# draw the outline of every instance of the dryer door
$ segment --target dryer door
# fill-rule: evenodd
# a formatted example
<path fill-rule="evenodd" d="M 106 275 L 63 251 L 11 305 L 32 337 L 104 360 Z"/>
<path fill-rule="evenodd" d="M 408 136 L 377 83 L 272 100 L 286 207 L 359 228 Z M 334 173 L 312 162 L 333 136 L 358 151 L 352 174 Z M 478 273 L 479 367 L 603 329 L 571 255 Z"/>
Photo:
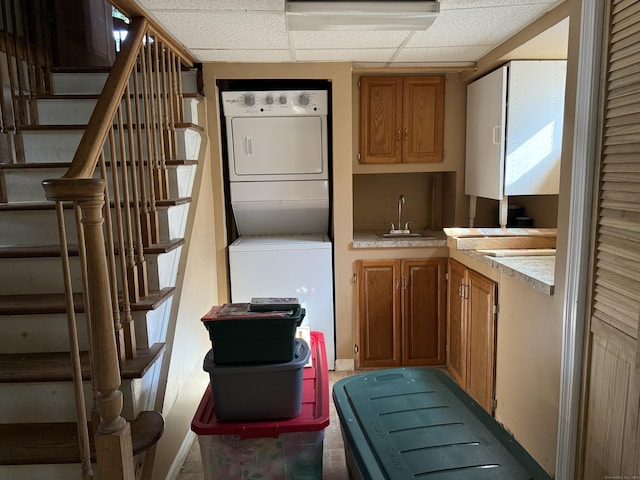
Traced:
<path fill-rule="evenodd" d="M 326 119 L 322 116 L 301 116 L 256 117 L 232 117 L 228 119 L 229 169 L 231 181 L 328 180 L 328 163 L 326 129 Z"/>

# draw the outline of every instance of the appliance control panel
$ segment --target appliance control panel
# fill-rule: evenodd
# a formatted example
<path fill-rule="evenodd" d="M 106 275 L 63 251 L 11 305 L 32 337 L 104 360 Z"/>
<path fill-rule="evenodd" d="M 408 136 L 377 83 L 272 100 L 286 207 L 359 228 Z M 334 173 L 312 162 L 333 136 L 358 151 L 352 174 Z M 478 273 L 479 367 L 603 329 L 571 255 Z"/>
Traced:
<path fill-rule="evenodd" d="M 324 90 L 289 90 L 287 91 L 228 91 L 222 92 L 223 111 L 225 116 L 267 116 L 290 115 L 328 115 L 328 92 Z"/>

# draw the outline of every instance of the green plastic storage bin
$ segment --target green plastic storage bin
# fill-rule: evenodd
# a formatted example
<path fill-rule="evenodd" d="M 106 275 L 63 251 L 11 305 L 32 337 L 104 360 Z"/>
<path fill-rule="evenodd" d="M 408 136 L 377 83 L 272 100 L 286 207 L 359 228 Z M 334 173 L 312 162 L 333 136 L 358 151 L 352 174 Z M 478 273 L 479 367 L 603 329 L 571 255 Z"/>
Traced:
<path fill-rule="evenodd" d="M 295 353 L 295 339 L 296 329 L 304 318 L 307 311 L 303 308 L 299 307 L 294 310 L 293 314 L 282 317 L 272 318 L 268 316 L 253 315 L 249 317 L 240 317 L 228 319 L 202 320 L 208 330 L 214 353 L 214 360 L 217 365 L 246 364 L 257 363 L 280 363 L 293 361 Z"/>
<path fill-rule="evenodd" d="M 400 368 L 381 370 L 345 378 L 334 384 L 333 397 L 340 422 L 350 479 L 368 480 L 427 478 L 433 480 L 551 480 L 551 478 L 516 440 L 467 394 L 443 372 L 429 368 Z"/>

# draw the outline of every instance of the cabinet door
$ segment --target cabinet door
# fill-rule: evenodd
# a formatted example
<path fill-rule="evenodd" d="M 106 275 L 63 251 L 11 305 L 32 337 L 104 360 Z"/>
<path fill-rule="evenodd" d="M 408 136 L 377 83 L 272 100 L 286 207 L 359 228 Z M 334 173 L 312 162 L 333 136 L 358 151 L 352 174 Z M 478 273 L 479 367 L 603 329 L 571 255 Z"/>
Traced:
<path fill-rule="evenodd" d="M 409 163 L 441 162 L 443 158 L 444 103 L 445 81 L 445 76 L 403 77 L 403 103 L 402 162 Z"/>
<path fill-rule="evenodd" d="M 360 87 L 360 162 L 373 164 L 386 163 L 401 163 L 402 94 L 402 77 L 373 77 L 362 77 Z"/>
<path fill-rule="evenodd" d="M 505 137 L 507 106 L 507 67 L 501 67 L 493 72 L 467 85 L 466 153 L 465 164 L 465 194 L 498 200 L 503 198 L 504 185 Z"/>
<path fill-rule="evenodd" d="M 465 280 L 465 267 L 457 261 L 450 259 L 448 263 L 448 274 L 447 301 L 448 305 L 447 322 L 447 368 L 456 381 L 464 388 L 466 388 L 466 367 L 467 361 L 466 346 L 466 333 L 465 302 L 463 295 L 464 284 Z"/>
<path fill-rule="evenodd" d="M 401 334 L 400 311 L 401 306 L 400 295 L 401 290 L 400 263 L 397 259 L 387 261 L 357 261 L 358 281 L 358 301 L 359 335 L 358 362 L 360 367 L 376 367 L 399 366 L 401 362 Z"/>
<path fill-rule="evenodd" d="M 468 356 L 467 371 L 467 392 L 482 406 L 491 414 L 493 411 L 494 382 L 495 370 L 495 309 L 497 293 L 497 284 L 472 270 L 467 270 L 467 326 L 467 352 Z"/>
<path fill-rule="evenodd" d="M 446 364 L 445 351 L 446 338 L 444 317 L 445 301 L 445 275 L 446 259 L 431 259 L 429 260 L 402 260 L 402 269 L 403 292 L 402 299 L 403 338 L 402 347 L 402 365 L 442 365 Z"/>

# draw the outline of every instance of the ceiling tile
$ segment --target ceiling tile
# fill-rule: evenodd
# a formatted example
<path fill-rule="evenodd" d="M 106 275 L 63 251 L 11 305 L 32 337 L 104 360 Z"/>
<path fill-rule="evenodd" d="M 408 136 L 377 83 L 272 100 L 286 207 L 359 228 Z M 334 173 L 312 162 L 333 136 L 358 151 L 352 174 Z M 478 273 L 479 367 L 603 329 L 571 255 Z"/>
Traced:
<path fill-rule="evenodd" d="M 385 31 L 375 31 L 371 32 L 359 31 L 348 32 L 346 31 L 302 31 L 300 32 L 292 32 L 293 41 L 295 48 L 314 49 L 321 49 L 344 48 L 348 49 L 365 48 L 380 48 L 399 47 L 407 38 L 411 32 Z"/>
<path fill-rule="evenodd" d="M 271 10 L 284 11 L 284 0 L 182 0 L 178 1 L 174 0 L 137 0 L 147 11 L 158 10 L 214 10 L 243 11 L 252 10 L 256 11 L 267 10 Z"/>
<path fill-rule="evenodd" d="M 160 11 L 155 13 L 155 17 L 173 33 L 187 48 L 194 49 L 212 48 L 217 49 L 289 49 L 289 43 L 283 16 L 273 12 L 172 12 Z"/>
<path fill-rule="evenodd" d="M 533 4 L 544 4 L 548 6 L 561 3 L 564 0 L 440 0 L 440 10 L 461 9 L 489 8 L 498 7 L 511 6 L 522 7 Z"/>
<path fill-rule="evenodd" d="M 430 28 L 425 31 L 417 31 L 409 41 L 406 47 L 431 47 L 477 45 L 496 45 L 516 32 L 528 23 L 528 19 L 537 17 L 547 9 L 547 4 L 535 4 L 533 5 L 517 6 L 475 9 L 472 13 L 465 9 L 448 11 L 444 14 L 440 14 Z"/>
<path fill-rule="evenodd" d="M 397 63 L 426 63 L 430 62 L 447 63 L 455 63 L 474 62 L 491 49 L 493 45 L 478 45 L 476 46 L 452 47 L 434 47 L 406 48 L 402 49 L 394 59 L 394 65 Z"/>
<path fill-rule="evenodd" d="M 288 62 L 292 61 L 290 50 L 221 50 L 210 49 L 200 50 L 196 49 L 191 52 L 202 62 L 245 62 L 260 63 L 283 62 Z"/>
<path fill-rule="evenodd" d="M 386 62 L 390 61 L 396 51 L 395 49 L 359 49 L 355 50 L 349 49 L 328 49 L 326 50 L 296 50 L 295 54 L 297 61 L 344 61 L 367 62 Z"/>

